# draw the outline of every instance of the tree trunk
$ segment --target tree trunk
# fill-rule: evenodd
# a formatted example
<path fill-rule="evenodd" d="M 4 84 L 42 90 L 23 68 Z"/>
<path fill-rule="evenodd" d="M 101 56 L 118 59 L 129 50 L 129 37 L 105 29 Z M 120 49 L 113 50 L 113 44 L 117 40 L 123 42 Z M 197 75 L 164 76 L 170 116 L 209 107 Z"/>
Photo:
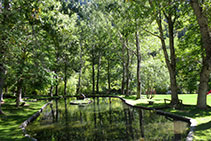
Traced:
<path fill-rule="evenodd" d="M 18 79 L 17 89 L 16 102 L 16 107 L 19 107 L 20 103 L 21 101 L 22 103 L 22 89 L 23 81 L 21 77 L 19 81 Z"/>
<path fill-rule="evenodd" d="M 1 101 L 0 103 L 0 115 L 4 113 L 3 112 L 1 106 Z"/>
<path fill-rule="evenodd" d="M 198 108 L 202 108 L 202 109 L 207 107 L 207 97 L 208 83 L 210 75 L 210 70 L 206 69 L 208 68 L 207 66 L 203 64 L 202 69 L 200 73 L 200 78 L 199 91 L 197 101 L 197 106 Z"/>
<path fill-rule="evenodd" d="M 136 52 L 137 56 L 137 91 L 136 98 L 139 99 L 141 98 L 141 85 L 140 74 L 141 60 L 140 48 L 139 39 L 139 34 L 137 30 L 135 34 L 136 34 L 136 46 L 137 54 Z"/>
<path fill-rule="evenodd" d="M 125 83 L 126 69 L 125 56 L 125 52 L 126 44 L 125 40 L 121 37 L 122 43 L 123 44 L 122 47 L 122 70 L 123 68 L 122 77 L 122 82 L 121 91 L 124 96 L 125 92 Z"/>
<path fill-rule="evenodd" d="M 64 94 L 66 97 L 67 93 L 66 91 L 67 85 L 67 62 L 65 60 L 65 66 L 64 71 L 65 75 L 64 80 Z"/>
<path fill-rule="evenodd" d="M 3 72 L 5 72 L 2 64 L 0 64 L 0 103 L 3 102 L 3 91 L 4 83 L 5 73 Z"/>
<path fill-rule="evenodd" d="M 98 64 L 97 77 L 97 84 L 96 85 L 98 95 L 99 93 L 99 86 L 100 72 L 101 62 L 101 58 L 100 54 L 98 60 Z"/>
<path fill-rule="evenodd" d="M 49 93 L 49 96 L 53 97 L 53 86 L 51 85 Z"/>
<path fill-rule="evenodd" d="M 76 92 L 79 96 L 81 93 L 81 82 L 82 68 L 83 64 L 82 51 L 82 45 L 80 42 L 80 65 L 79 76 L 78 81 L 77 90 Z"/>
<path fill-rule="evenodd" d="M 110 74 L 110 59 L 108 59 L 108 65 L 107 70 L 108 84 L 108 90 L 110 93 L 111 87 Z"/>
<path fill-rule="evenodd" d="M 207 106 L 206 97 L 208 96 L 206 95 L 208 87 L 208 83 L 211 71 L 211 36 L 209 32 L 208 19 L 202 10 L 203 10 L 198 0 L 191 0 L 190 3 L 194 11 L 195 16 L 196 14 L 197 21 L 200 27 L 200 30 L 202 38 L 202 47 L 201 45 L 202 50 L 205 50 L 205 56 L 203 59 L 202 65 L 202 69 L 200 73 L 200 80 L 198 97 L 197 102 L 197 107 L 200 108 L 206 108 Z"/>
<path fill-rule="evenodd" d="M 4 101 L 4 95 L 7 95 L 8 91 L 8 87 L 6 86 L 5 85 L 5 89 L 3 94 L 2 92 L 1 101 Z"/>
<path fill-rule="evenodd" d="M 5 89 L 3 93 L 3 88 L 2 88 L 2 90 L 0 90 L 0 102 L 4 102 L 4 98 L 3 97 L 4 97 L 4 94 L 6 94 L 7 93 L 7 87 Z M 5 84 L 3 84 L 3 87 L 4 87 Z M 1 80 L 0 80 L 1 81 Z M 0 83 L 1 83 L 1 82 Z M 0 84 L 1 85 L 1 84 Z"/>
<path fill-rule="evenodd" d="M 139 121 L 141 133 L 141 137 L 144 138 L 144 112 L 143 114 L 144 110 L 140 109 L 139 110 Z"/>
<path fill-rule="evenodd" d="M 3 91 L 3 87 L 5 75 L 4 60 L 3 62 L 4 58 L 4 55 L 6 51 L 7 47 L 5 46 L 5 42 L 4 42 L 7 38 L 6 36 L 2 36 L 2 38 L 0 44 L 0 101 L 2 96 Z M 3 4 L 3 8 L 1 9 L 4 9 L 5 12 L 3 12 L 3 19 L 2 24 L 3 26 L 8 25 L 8 21 L 9 17 L 8 18 L 9 4 L 9 0 L 5 0 L 1 3 Z M 1 100 L 0 103 L 0 114 L 3 114 L 1 107 Z"/>
<path fill-rule="evenodd" d="M 130 77 L 130 73 L 129 69 L 130 63 L 130 53 L 128 48 L 127 50 L 127 56 L 126 69 L 126 96 L 129 96 L 129 89 Z"/>
<path fill-rule="evenodd" d="M 94 67 L 95 63 L 94 50 L 93 48 L 92 50 L 92 83 L 93 81 L 92 86 L 92 92 L 95 97 L 95 65 Z"/>
<path fill-rule="evenodd" d="M 56 76 L 56 85 L 55 92 L 55 96 L 58 96 L 58 76 L 57 72 L 55 72 Z"/>
<path fill-rule="evenodd" d="M 4 81 L 4 73 L 5 75 L 4 70 L 3 64 L 0 64 L 0 99 L 3 99 L 2 98 L 3 89 Z M 0 100 L 0 114 L 2 114 L 3 113 L 1 107 L 1 102 L 3 101 Z"/>
<path fill-rule="evenodd" d="M 174 40 L 174 24 L 172 20 L 172 15 L 169 14 L 167 18 L 166 16 L 168 23 L 169 39 L 170 50 L 170 54 L 171 64 L 168 66 L 170 66 L 169 70 L 170 74 L 171 92 L 172 92 L 171 95 L 171 103 L 174 105 L 179 103 L 178 96 L 177 84 L 176 79 L 176 57 L 175 53 Z"/>
<path fill-rule="evenodd" d="M 56 84 L 55 92 L 55 96 L 58 96 L 58 84 Z M 57 79 L 56 82 L 58 83 Z"/>

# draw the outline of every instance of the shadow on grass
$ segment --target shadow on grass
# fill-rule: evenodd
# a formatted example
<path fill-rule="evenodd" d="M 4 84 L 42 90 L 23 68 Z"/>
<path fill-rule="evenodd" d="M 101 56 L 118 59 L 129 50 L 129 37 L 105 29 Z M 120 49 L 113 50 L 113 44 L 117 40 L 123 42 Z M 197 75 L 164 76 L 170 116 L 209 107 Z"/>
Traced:
<path fill-rule="evenodd" d="M 137 100 L 136 96 L 132 96 L 134 95 L 130 96 L 125 96 L 122 98 L 133 100 Z"/>
<path fill-rule="evenodd" d="M 164 109 L 169 108 L 168 104 L 162 103 L 153 103 L 152 105 L 144 103 L 140 103 L 142 104 L 137 104 L 137 106 L 141 106 L 150 108 L 159 109 Z"/>
<path fill-rule="evenodd" d="M 18 108 L 15 106 L 15 102 L 12 102 L 15 100 L 8 100 L 2 105 L 2 109 L 5 114 L 4 115 L 0 115 L 0 141 L 8 141 L 15 140 L 19 141 L 26 140 L 23 135 L 22 131 L 19 127 L 21 124 L 23 122 L 39 110 L 44 103 L 42 102 L 30 103 L 29 106 L 21 106 Z"/>
<path fill-rule="evenodd" d="M 207 121 L 209 122 L 201 124 L 197 126 L 196 127 L 196 131 L 204 130 L 211 129 L 211 121 Z"/>
<path fill-rule="evenodd" d="M 203 110 L 196 108 L 196 106 L 192 105 L 183 105 L 180 109 L 176 109 L 170 108 L 165 110 L 165 111 L 170 112 L 181 115 L 193 118 L 201 117 L 199 118 L 204 117 L 211 116 L 211 108 L 210 108 Z"/>

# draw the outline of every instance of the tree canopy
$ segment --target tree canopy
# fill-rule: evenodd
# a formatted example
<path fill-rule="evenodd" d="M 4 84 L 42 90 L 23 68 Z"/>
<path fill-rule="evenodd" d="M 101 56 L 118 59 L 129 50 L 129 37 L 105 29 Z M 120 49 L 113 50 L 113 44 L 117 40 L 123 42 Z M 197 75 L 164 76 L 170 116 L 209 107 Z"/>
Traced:
<path fill-rule="evenodd" d="M 206 94 L 211 85 L 211 9 L 209 0 L 200 1 L 196 0 L 184 1 L 171 0 L 167 1 L 163 0 L 121 0 L 108 0 L 102 1 L 96 0 L 92 0 L 84 2 L 78 1 L 58 0 L 45 0 L 41 1 L 35 0 L 5 0 L 0 2 L 0 87 L 1 101 L 3 101 L 3 94 L 8 95 L 15 95 L 17 99 L 16 102 L 17 107 L 22 100 L 22 96 L 33 95 L 49 95 L 53 96 L 64 95 L 80 95 L 81 92 L 88 95 L 105 94 L 126 94 L 124 95 L 136 94 L 139 99 L 141 95 L 154 92 L 162 94 L 171 92 L 172 105 L 178 104 L 178 93 L 198 93 L 198 101 L 197 106 L 201 108 L 206 108 Z"/>

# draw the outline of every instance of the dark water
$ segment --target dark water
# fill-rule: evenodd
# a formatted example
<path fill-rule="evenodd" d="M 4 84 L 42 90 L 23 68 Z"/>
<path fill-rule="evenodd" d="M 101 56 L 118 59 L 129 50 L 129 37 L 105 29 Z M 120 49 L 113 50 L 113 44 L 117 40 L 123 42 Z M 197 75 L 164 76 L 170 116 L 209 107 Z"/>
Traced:
<path fill-rule="evenodd" d="M 70 141 L 126 141 L 132 140 L 133 141 L 139 140 L 137 141 L 168 140 L 185 140 L 187 133 L 188 128 L 188 124 L 184 122 L 171 120 L 164 117 L 156 114 L 152 111 L 148 111 L 139 109 L 132 108 L 126 105 L 120 100 L 116 98 L 97 98 L 93 99 L 94 102 L 84 107 L 76 105 L 70 105 L 69 102 L 73 99 L 66 99 L 55 101 L 54 102 L 53 106 L 48 106 L 43 112 L 37 120 L 36 120 L 27 127 L 27 132 L 30 136 L 39 140 L 48 141 L 61 141 L 65 140 Z"/>

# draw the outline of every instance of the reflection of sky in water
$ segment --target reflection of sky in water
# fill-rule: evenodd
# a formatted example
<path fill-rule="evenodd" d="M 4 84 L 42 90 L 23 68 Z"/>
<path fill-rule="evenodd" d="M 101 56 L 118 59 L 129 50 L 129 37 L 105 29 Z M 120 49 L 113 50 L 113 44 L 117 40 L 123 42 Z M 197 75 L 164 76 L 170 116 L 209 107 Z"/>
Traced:
<path fill-rule="evenodd" d="M 31 124 L 27 128 L 27 133 L 33 137 L 39 140 L 94 140 L 142 140 L 140 139 L 149 140 L 184 140 L 186 136 L 187 127 L 187 123 L 179 121 L 174 121 L 166 119 L 164 116 L 160 116 L 156 114 L 152 111 L 146 111 L 129 107 L 122 103 L 120 99 L 114 98 L 97 98 L 90 104 L 85 106 L 71 105 L 69 104 L 71 99 L 55 101 L 53 106 L 48 106 L 43 112 L 38 119 Z"/>

